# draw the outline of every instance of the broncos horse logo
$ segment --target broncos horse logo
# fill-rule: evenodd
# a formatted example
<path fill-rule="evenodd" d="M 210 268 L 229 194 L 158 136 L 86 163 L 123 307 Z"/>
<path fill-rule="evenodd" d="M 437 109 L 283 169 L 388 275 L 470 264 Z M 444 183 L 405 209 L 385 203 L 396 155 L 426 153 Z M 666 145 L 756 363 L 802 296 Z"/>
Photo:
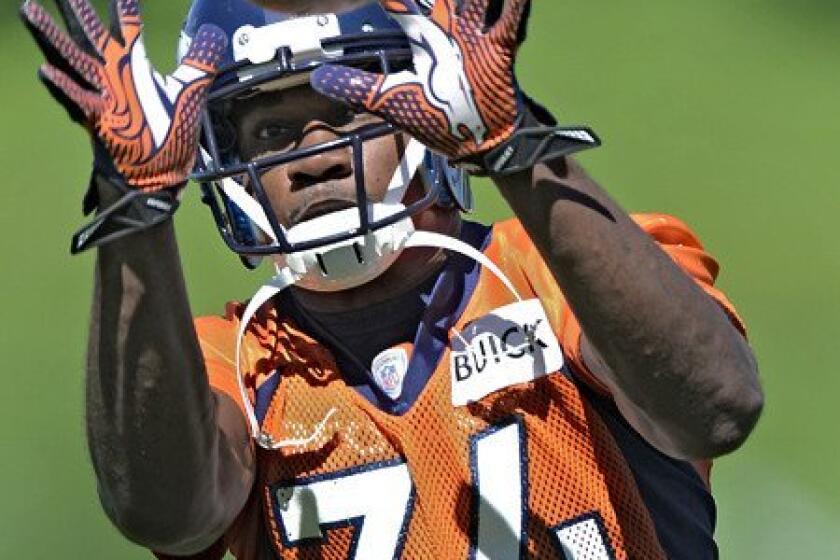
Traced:
<path fill-rule="evenodd" d="M 313 71 L 311 83 L 317 91 L 343 102 L 356 109 L 373 113 L 412 135 L 428 147 L 455 160 L 462 159 L 490 150 L 511 136 L 516 129 L 520 106 L 512 67 L 518 43 L 517 39 L 523 12 L 529 0 L 506 0 L 496 23 L 486 24 L 488 0 L 470 0 L 462 2 L 460 13 L 454 0 L 379 0 L 382 6 L 404 31 L 410 43 L 414 69 L 385 75 L 351 67 L 327 64 Z"/>
<path fill-rule="evenodd" d="M 407 13 L 403 14 L 391 13 L 408 35 L 411 45 L 415 70 L 388 75 L 380 86 L 379 95 L 384 96 L 394 89 L 409 85 L 417 85 L 422 87 L 426 100 L 447 117 L 451 135 L 463 141 L 473 140 L 477 146 L 484 142 L 487 130 L 475 101 L 470 83 L 466 74 L 463 54 L 457 42 L 431 19 L 421 14 Z"/>

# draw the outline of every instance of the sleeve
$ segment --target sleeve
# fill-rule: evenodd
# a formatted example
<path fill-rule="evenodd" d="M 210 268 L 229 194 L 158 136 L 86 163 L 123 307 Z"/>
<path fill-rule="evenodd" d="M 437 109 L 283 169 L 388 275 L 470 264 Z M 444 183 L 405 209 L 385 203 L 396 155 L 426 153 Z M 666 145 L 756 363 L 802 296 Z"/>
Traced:
<path fill-rule="evenodd" d="M 209 382 L 213 390 L 232 398 L 245 416 L 245 408 L 236 375 L 236 370 L 234 361 L 237 330 L 237 322 L 226 317 L 208 316 L 196 318 L 194 322 L 202 353 Z"/>
<path fill-rule="evenodd" d="M 746 337 L 746 328 L 735 308 L 723 292 L 714 286 L 719 272 L 719 265 L 713 257 L 706 252 L 700 241 L 686 224 L 674 217 L 663 214 L 633 214 L 632 219 L 659 244 L 662 249 L 711 297 L 717 302 L 737 329 Z M 595 390 L 603 394 L 609 394 L 608 388 L 589 370 L 583 360 L 581 349 L 581 327 L 536 249 L 531 246 L 530 255 L 525 260 L 526 274 L 535 291 L 546 306 L 559 340 L 577 375 Z"/>
<path fill-rule="evenodd" d="M 243 309 L 242 304 L 235 302 L 228 303 L 225 316 L 208 316 L 196 318 L 194 323 L 204 361 L 209 383 L 214 391 L 228 396 L 235 401 L 243 416 L 247 416 L 235 366 L 236 341 L 239 325 L 239 317 Z M 255 397 L 255 390 L 270 372 L 270 356 L 273 345 L 271 331 L 273 323 L 262 313 L 255 321 L 258 325 L 252 325 L 245 334 L 242 345 L 242 367 L 247 396 L 253 405 Z"/>

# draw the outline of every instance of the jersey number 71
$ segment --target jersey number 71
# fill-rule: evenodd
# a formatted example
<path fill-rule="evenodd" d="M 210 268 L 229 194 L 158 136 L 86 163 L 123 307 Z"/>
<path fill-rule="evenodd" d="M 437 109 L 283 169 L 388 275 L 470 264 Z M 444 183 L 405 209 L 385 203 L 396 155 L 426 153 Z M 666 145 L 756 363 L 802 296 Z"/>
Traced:
<path fill-rule="evenodd" d="M 349 558 L 356 560 L 394 560 L 401 557 L 404 542 L 414 509 L 415 491 L 408 465 L 401 460 L 363 466 L 275 488 L 275 513 L 282 526 L 283 545 L 288 548 L 323 540 L 325 532 L 338 527 L 353 526 L 354 532 Z M 469 560 L 516 560 L 526 557 L 527 537 L 527 470 L 524 427 L 520 419 L 515 418 L 505 423 L 492 427 L 471 438 L 471 470 L 475 492 Z M 613 560 L 615 556 L 597 511 L 560 524 L 551 530 L 560 558 L 567 560 Z"/>

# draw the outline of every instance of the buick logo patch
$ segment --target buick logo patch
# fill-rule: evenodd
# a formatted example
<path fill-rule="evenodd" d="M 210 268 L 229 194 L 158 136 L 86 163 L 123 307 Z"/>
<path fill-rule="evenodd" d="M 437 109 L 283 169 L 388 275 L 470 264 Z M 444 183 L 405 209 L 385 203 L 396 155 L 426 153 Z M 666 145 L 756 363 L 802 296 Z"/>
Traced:
<path fill-rule="evenodd" d="M 532 299 L 502 307 L 472 322 L 461 332 L 456 334 L 451 340 L 450 362 L 453 406 L 462 406 L 480 399 L 491 393 L 512 385 L 529 382 L 562 369 L 564 365 L 563 354 L 539 299 Z"/>

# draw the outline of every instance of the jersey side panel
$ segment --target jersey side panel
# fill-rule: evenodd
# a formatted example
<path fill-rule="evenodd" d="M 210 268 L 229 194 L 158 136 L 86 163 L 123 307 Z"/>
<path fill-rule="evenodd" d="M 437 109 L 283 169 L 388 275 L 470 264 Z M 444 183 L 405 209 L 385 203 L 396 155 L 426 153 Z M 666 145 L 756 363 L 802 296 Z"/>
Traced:
<path fill-rule="evenodd" d="M 529 551 L 536 558 L 551 557 L 557 554 L 557 542 L 552 530 L 565 522 L 595 514 L 601 519 L 616 558 L 664 558 L 652 521 L 621 451 L 597 413 L 589 406 L 569 377 L 559 372 L 534 383 L 502 390 L 470 406 L 471 414 L 485 418 L 491 426 L 510 416 L 522 418 L 526 427 L 530 518 Z M 487 251 L 488 256 L 501 267 L 515 285 L 523 298 L 539 297 L 555 330 L 560 332 L 571 313 L 559 288 L 544 294 L 536 292 L 541 284 L 557 285 L 544 265 L 536 271 L 543 276 L 535 279 L 533 261 L 543 261 L 518 222 L 504 222 L 499 229 L 494 243 Z M 506 291 L 495 278 L 487 273 L 473 297 L 487 304 L 473 314 L 484 314 L 505 303 L 499 294 Z"/>
<path fill-rule="evenodd" d="M 671 546 L 676 542 L 692 542 L 690 546 L 700 558 L 706 558 L 716 550 L 713 538 L 715 511 L 714 502 L 709 494 L 710 460 L 687 463 L 675 461 L 654 450 L 631 428 L 616 430 L 615 423 L 609 424 L 614 436 L 621 435 L 622 452 L 632 461 L 631 468 L 642 485 L 643 496 L 656 520 L 657 531 L 666 538 Z M 586 366 L 580 352 L 580 326 L 543 261 L 518 221 L 504 222 L 503 231 L 523 257 L 521 262 L 529 282 L 545 305 L 549 318 L 553 323 L 576 376 L 599 395 L 609 401 L 609 390 Z M 631 216 L 722 308 L 739 331 L 745 334 L 745 327 L 733 306 L 722 292 L 713 287 L 719 270 L 717 262 L 706 252 L 696 235 L 682 222 L 674 217 L 660 214 L 643 214 Z M 681 479 L 677 486 L 683 491 L 680 498 L 670 489 L 664 489 L 655 477 L 647 476 L 648 469 L 654 465 L 661 468 L 664 480 Z M 650 451 L 627 455 L 626 449 Z"/>

